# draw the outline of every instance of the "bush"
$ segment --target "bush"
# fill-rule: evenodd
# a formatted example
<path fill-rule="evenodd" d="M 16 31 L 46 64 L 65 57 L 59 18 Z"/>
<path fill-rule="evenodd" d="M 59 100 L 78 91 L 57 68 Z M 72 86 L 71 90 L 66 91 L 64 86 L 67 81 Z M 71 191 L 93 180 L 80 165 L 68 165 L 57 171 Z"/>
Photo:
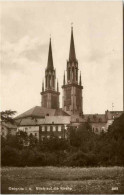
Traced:
<path fill-rule="evenodd" d="M 70 156 L 70 153 L 65 163 L 66 164 L 68 165 L 66 166 L 86 166 L 86 155 L 82 152 L 80 151 L 76 153 L 72 153 Z"/>
<path fill-rule="evenodd" d="M 2 166 L 18 166 L 19 162 L 19 155 L 18 150 L 9 146 L 4 146 L 6 147 L 2 148 L 1 153 L 1 162 Z"/>
<path fill-rule="evenodd" d="M 88 124 L 81 125 L 78 129 L 72 128 L 70 127 L 69 131 L 70 135 L 70 140 L 59 139 L 55 137 L 50 138 L 52 139 L 47 139 L 37 144 L 36 138 L 32 136 L 29 136 L 23 132 L 16 135 L 17 136 L 8 135 L 6 139 L 2 137 L 1 140 L 2 144 L 1 148 L 2 166 L 61 166 L 82 166 L 80 167 L 87 166 L 116 166 L 114 165 L 124 166 L 124 113 L 120 118 L 116 119 L 109 129 L 109 132 L 99 135 L 95 135 L 91 130 Z M 28 140 L 30 142 L 29 147 L 25 147 L 23 143 Z"/>

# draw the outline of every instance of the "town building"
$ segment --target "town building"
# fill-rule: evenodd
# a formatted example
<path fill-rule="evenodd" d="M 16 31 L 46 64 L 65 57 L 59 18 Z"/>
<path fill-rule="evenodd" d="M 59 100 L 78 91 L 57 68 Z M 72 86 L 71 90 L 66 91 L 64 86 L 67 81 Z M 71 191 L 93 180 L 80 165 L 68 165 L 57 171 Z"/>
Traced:
<path fill-rule="evenodd" d="M 70 116 L 65 112 L 61 109 L 53 109 L 45 108 L 40 106 L 36 106 L 15 118 L 16 122 L 18 126 L 18 131 L 23 131 L 27 132 L 28 135 L 32 134 L 33 135 L 38 139 L 42 140 L 45 138 L 50 138 L 50 136 L 56 136 L 60 138 L 67 138 L 67 127 L 69 123 L 70 125 Z"/>
<path fill-rule="evenodd" d="M 17 131 L 17 125 L 15 124 L 13 124 L 9 122 L 5 122 L 1 121 L 0 123 L 0 127 L 1 131 L 0 134 L 1 132 L 2 137 L 6 138 L 7 135 L 16 135 Z"/>
<path fill-rule="evenodd" d="M 67 74 L 64 73 L 62 89 L 63 90 L 62 103 L 62 108 L 60 108 L 59 99 L 60 94 L 58 81 L 56 81 L 56 73 L 53 62 L 52 48 L 51 37 L 50 39 L 48 55 L 47 67 L 45 71 L 45 86 L 42 82 L 41 102 L 41 106 L 36 106 L 27 111 L 20 115 L 15 118 L 18 126 L 18 131 L 22 130 L 23 131 L 27 132 L 28 135 L 33 134 L 38 140 L 42 140 L 45 138 L 49 138 L 52 136 L 56 136 L 60 138 L 68 138 L 68 126 L 74 126 L 78 127 L 80 124 L 88 122 L 91 126 L 92 130 L 96 133 L 106 132 L 110 124 L 111 125 L 115 118 L 119 117 L 122 113 L 122 111 L 106 111 L 105 114 L 87 114 L 83 113 L 83 98 L 82 93 L 83 89 L 81 77 L 81 73 L 79 76 L 78 61 L 76 56 L 74 40 L 73 31 L 73 26 L 71 29 L 71 36 L 69 56 L 66 69 L 67 70 Z"/>

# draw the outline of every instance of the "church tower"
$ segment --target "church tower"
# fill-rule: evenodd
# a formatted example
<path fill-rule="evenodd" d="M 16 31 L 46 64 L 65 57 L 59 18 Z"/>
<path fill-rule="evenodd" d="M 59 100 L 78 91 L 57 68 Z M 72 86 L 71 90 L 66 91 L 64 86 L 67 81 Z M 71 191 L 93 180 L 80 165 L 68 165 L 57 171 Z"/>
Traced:
<path fill-rule="evenodd" d="M 81 78 L 81 72 L 78 80 L 78 62 L 76 58 L 75 47 L 74 43 L 73 30 L 73 26 L 71 29 L 71 38 L 70 45 L 69 60 L 67 62 L 67 67 L 66 72 L 67 70 L 67 75 L 66 77 L 64 72 L 63 85 L 62 87 L 63 91 L 63 110 L 70 114 L 82 115 L 83 111 L 82 104 L 82 90 L 83 88 Z"/>
<path fill-rule="evenodd" d="M 59 98 L 60 92 L 59 94 L 59 89 L 58 80 L 57 83 L 57 87 L 56 84 L 56 72 L 54 68 L 53 61 L 52 51 L 51 38 L 50 39 L 49 47 L 48 58 L 47 67 L 45 71 L 45 89 L 44 86 L 44 81 L 42 84 L 42 90 L 41 94 L 42 98 L 41 106 L 47 108 L 54 109 L 58 109 L 59 107 Z"/>

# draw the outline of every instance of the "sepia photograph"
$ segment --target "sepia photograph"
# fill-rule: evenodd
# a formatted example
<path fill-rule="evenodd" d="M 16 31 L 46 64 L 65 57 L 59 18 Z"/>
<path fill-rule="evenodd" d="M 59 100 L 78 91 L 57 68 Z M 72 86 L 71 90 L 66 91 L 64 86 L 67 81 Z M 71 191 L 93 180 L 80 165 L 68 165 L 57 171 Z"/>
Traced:
<path fill-rule="evenodd" d="M 124 113 L 123 90 L 123 1 L 118 1 L 32 1 L 0 1 L 0 21 L 1 59 L 0 72 L 1 76 L 0 115 L 1 159 L 1 194 L 124 194 Z"/>

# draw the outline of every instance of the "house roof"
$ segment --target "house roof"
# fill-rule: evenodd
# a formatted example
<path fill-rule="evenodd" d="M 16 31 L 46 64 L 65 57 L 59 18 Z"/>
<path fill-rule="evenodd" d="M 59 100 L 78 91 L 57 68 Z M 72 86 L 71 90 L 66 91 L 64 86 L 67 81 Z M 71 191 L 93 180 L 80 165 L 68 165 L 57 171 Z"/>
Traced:
<path fill-rule="evenodd" d="M 17 119 L 29 117 L 35 117 L 44 118 L 46 116 L 69 116 L 68 114 L 61 109 L 56 109 L 58 110 L 54 109 L 50 109 L 38 106 L 36 106 L 32 108 L 16 117 L 15 116 L 15 120 Z"/>
<path fill-rule="evenodd" d="M 55 116 L 68 116 L 70 115 L 61 109 L 63 108 L 58 108 L 60 109 L 56 109 L 55 112 Z"/>
<path fill-rule="evenodd" d="M 30 125 L 28 126 L 33 126 L 41 124 L 43 124 L 45 120 L 43 117 L 43 119 L 37 118 L 39 119 L 36 119 L 29 117 L 27 118 L 22 118 L 19 123 L 18 125 L 21 126 Z"/>
<path fill-rule="evenodd" d="M 17 124 L 20 126 L 27 126 L 25 125 L 34 126 L 44 124 L 44 125 L 47 124 L 66 124 L 70 123 L 70 116 L 45 116 L 45 118 L 33 118 L 29 117 L 20 119 L 19 123 Z"/>
<path fill-rule="evenodd" d="M 104 114 L 86 114 L 88 115 L 84 115 L 84 119 L 88 122 L 89 120 L 89 122 L 98 123 L 106 123 L 107 121 L 106 115 Z"/>
<path fill-rule="evenodd" d="M 113 120 L 111 119 L 116 118 L 120 117 L 123 112 L 124 111 L 108 111 L 108 110 L 105 112 L 108 120 Z"/>
<path fill-rule="evenodd" d="M 75 114 L 74 114 L 72 115 L 71 116 L 71 122 L 73 123 L 77 122 L 76 123 L 82 122 L 80 123 L 85 122 L 86 122 L 86 120 L 80 116 Z"/>

